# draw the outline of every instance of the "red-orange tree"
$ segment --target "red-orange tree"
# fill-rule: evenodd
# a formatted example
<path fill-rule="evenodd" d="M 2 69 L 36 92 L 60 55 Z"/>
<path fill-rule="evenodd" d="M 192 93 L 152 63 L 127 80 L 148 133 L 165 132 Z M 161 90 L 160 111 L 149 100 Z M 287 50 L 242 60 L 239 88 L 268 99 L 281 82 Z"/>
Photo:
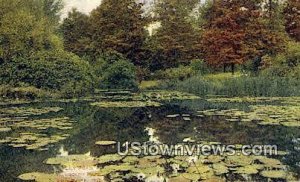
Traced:
<path fill-rule="evenodd" d="M 298 41 L 300 41 L 300 0 L 288 0 L 284 9 L 284 12 L 286 23 L 285 25 L 287 33 L 293 38 Z"/>
<path fill-rule="evenodd" d="M 242 64 L 249 60 L 265 54 L 274 52 L 278 47 L 279 43 L 281 40 L 277 33 L 269 29 L 263 18 L 259 0 L 215 0 L 210 10 L 208 20 L 203 34 L 202 41 L 204 56 L 208 64 L 217 67 L 231 65 L 234 72 L 234 65 L 238 64 Z"/>

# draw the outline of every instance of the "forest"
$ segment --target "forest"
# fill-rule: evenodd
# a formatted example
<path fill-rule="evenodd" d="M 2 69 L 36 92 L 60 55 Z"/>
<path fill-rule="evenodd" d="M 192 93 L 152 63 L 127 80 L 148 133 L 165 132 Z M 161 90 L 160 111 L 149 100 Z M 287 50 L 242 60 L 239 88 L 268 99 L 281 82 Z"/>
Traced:
<path fill-rule="evenodd" d="M 60 16 L 63 5 L 63 1 L 51 0 L 1 0 L 0 15 L 0 70 L 0 92 L 3 98 L 22 99 L 29 99 L 53 97 L 78 97 L 93 93 L 98 89 L 126 89 L 138 91 L 139 88 L 152 87 L 182 90 L 202 95 L 207 94 L 265 96 L 286 96 L 299 95 L 300 57 L 300 19 L 299 12 L 300 4 L 298 0 L 281 1 L 277 0 L 229 1 L 208 1 L 201 3 L 197 0 L 180 1 L 176 0 L 161 0 L 156 2 L 151 6 L 146 7 L 141 3 L 131 0 L 125 0 L 121 2 L 116 0 L 105 0 L 88 15 L 73 9 L 65 19 L 61 20 Z M 223 86 L 215 88 L 216 83 Z"/>

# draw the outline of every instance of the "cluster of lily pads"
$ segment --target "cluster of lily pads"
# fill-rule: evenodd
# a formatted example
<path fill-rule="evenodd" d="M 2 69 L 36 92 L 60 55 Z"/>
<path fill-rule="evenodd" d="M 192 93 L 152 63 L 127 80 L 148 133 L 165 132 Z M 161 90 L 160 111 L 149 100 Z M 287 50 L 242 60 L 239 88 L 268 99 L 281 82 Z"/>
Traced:
<path fill-rule="evenodd" d="M 25 148 L 29 150 L 48 150 L 48 146 L 63 140 L 70 136 L 61 131 L 73 129 L 72 128 L 74 121 L 72 121 L 67 117 L 52 118 L 42 119 L 33 119 L 32 116 L 39 116 L 53 112 L 58 112 L 62 110 L 62 108 L 56 107 L 32 108 L 30 107 L 10 107 L 1 109 L 0 114 L 1 115 L 0 122 L 0 133 L 4 134 L 5 138 L 1 137 L 0 140 L 0 144 L 6 144 L 9 146 L 17 148 Z M 47 132 L 44 132 L 50 129 L 54 130 L 56 131 L 51 133 Z"/>
<path fill-rule="evenodd" d="M 160 155 L 152 156 L 123 156 L 116 154 L 109 154 L 98 157 L 93 157 L 90 153 L 82 155 L 71 155 L 59 156 L 46 160 L 45 163 L 49 165 L 53 165 L 61 167 L 61 172 L 52 174 L 38 172 L 22 174 L 18 177 L 23 180 L 33 180 L 38 182 L 49 181 L 116 181 L 152 181 L 161 182 L 166 181 L 173 182 L 205 181 L 224 181 L 233 176 L 243 180 L 264 179 L 269 179 L 295 181 L 292 173 L 288 172 L 287 167 L 278 160 L 264 156 L 223 155 L 193 156 L 164 156 Z M 111 145 L 115 142 L 98 142 L 98 145 Z"/>
<path fill-rule="evenodd" d="M 158 107 L 162 105 L 160 102 L 162 101 L 181 100 L 187 100 L 198 99 L 200 98 L 196 96 L 191 94 L 174 91 L 169 91 L 156 90 L 152 91 L 146 91 L 139 93 L 133 93 L 128 91 L 112 92 L 103 92 L 104 95 L 101 97 L 102 101 L 93 103 L 90 105 L 95 106 L 97 106 L 105 108 L 111 107 L 112 108 L 141 107 Z"/>
<path fill-rule="evenodd" d="M 213 109 L 202 111 L 198 111 L 198 117 L 216 116 L 225 117 L 226 121 L 237 122 L 241 121 L 244 122 L 254 122 L 260 125 L 280 125 L 290 127 L 300 127 L 300 106 L 295 106 L 289 105 L 285 106 L 277 105 L 254 105 L 250 106 L 251 111 L 249 112 L 241 111 L 237 109 L 221 110 Z"/>
<path fill-rule="evenodd" d="M 300 97 L 227 97 L 229 98 L 223 97 L 220 98 L 216 97 L 218 98 L 213 98 L 205 99 L 210 102 L 223 103 L 263 103 L 278 102 L 286 104 L 297 105 L 299 105 L 300 101 Z"/>
<path fill-rule="evenodd" d="M 6 137 L 4 140 L 0 140 L 0 144 L 3 143 L 9 143 L 8 145 L 13 147 L 16 148 L 25 148 L 28 150 L 40 150 L 38 151 L 48 150 L 47 146 L 51 144 L 52 144 L 56 143 L 65 139 L 70 135 L 66 134 L 59 134 L 51 135 L 49 136 L 45 134 L 35 133 L 20 133 L 18 137 Z"/>
<path fill-rule="evenodd" d="M 52 112 L 58 112 L 62 110 L 62 108 L 58 107 L 49 107 L 39 108 L 21 107 L 9 107 L 5 108 L 1 108 L 0 113 L 1 116 L 5 116 L 10 115 L 22 117 L 27 116 L 35 116 L 45 114 Z"/>
<path fill-rule="evenodd" d="M 104 101 L 100 102 L 96 102 L 91 104 L 92 106 L 96 106 L 104 108 L 129 108 L 146 107 L 157 107 L 161 106 L 161 104 L 157 102 L 151 101 L 118 101 Z"/>

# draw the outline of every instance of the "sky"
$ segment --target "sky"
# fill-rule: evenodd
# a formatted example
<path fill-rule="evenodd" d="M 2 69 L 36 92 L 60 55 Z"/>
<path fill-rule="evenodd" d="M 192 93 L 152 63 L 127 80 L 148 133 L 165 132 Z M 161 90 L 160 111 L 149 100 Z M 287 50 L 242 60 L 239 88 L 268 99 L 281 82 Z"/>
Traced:
<path fill-rule="evenodd" d="M 73 8 L 77 8 L 80 11 L 87 14 L 89 13 L 99 5 L 100 5 L 102 0 L 63 0 L 64 2 L 65 7 L 62 14 L 62 18 L 68 17 L 67 16 L 68 12 Z M 141 1 L 149 3 L 154 0 L 141 0 Z M 206 0 L 201 0 L 201 2 L 205 1 Z"/>
<path fill-rule="evenodd" d="M 101 1 L 102 0 L 64 0 L 64 4 L 65 6 L 62 14 L 62 18 L 65 18 L 70 10 L 73 8 L 77 8 L 80 11 L 87 14 L 89 13 L 99 5 L 100 5 Z"/>

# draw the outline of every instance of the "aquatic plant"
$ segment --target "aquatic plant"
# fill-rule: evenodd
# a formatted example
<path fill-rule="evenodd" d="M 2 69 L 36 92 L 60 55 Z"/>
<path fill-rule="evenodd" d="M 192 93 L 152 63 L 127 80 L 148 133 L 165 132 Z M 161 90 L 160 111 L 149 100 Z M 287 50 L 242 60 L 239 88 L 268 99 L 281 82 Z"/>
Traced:
<path fill-rule="evenodd" d="M 110 181 L 120 181 L 138 179 L 147 181 L 151 179 L 155 181 L 161 180 L 176 181 L 184 180 L 185 181 L 211 180 L 226 181 L 228 175 L 238 175 L 240 179 L 248 180 L 253 178 L 262 180 L 266 178 L 277 179 L 281 179 L 289 181 L 295 180 L 292 173 L 286 170 L 286 166 L 282 164 L 279 160 L 262 156 L 256 156 L 252 155 L 246 156 L 234 156 L 222 155 L 196 156 L 191 157 L 187 156 L 121 156 L 117 154 L 109 154 L 98 157 L 93 157 L 89 154 L 77 155 L 58 156 L 54 158 L 50 158 L 44 162 L 49 165 L 58 165 L 62 167 L 62 172 L 57 174 L 46 174 L 37 172 L 20 175 L 19 178 L 25 180 L 34 180 L 38 182 L 48 179 L 59 178 L 68 171 L 71 174 L 77 171 L 84 171 L 83 176 L 73 174 L 73 180 L 85 178 L 90 179 L 96 178 L 99 179 L 107 179 Z"/>
<path fill-rule="evenodd" d="M 130 108 L 147 107 L 157 107 L 161 106 L 161 104 L 157 102 L 149 101 L 144 102 L 140 101 L 114 101 L 116 102 L 102 101 L 104 102 L 99 102 L 93 103 L 90 105 L 95 106 L 106 108 Z"/>

